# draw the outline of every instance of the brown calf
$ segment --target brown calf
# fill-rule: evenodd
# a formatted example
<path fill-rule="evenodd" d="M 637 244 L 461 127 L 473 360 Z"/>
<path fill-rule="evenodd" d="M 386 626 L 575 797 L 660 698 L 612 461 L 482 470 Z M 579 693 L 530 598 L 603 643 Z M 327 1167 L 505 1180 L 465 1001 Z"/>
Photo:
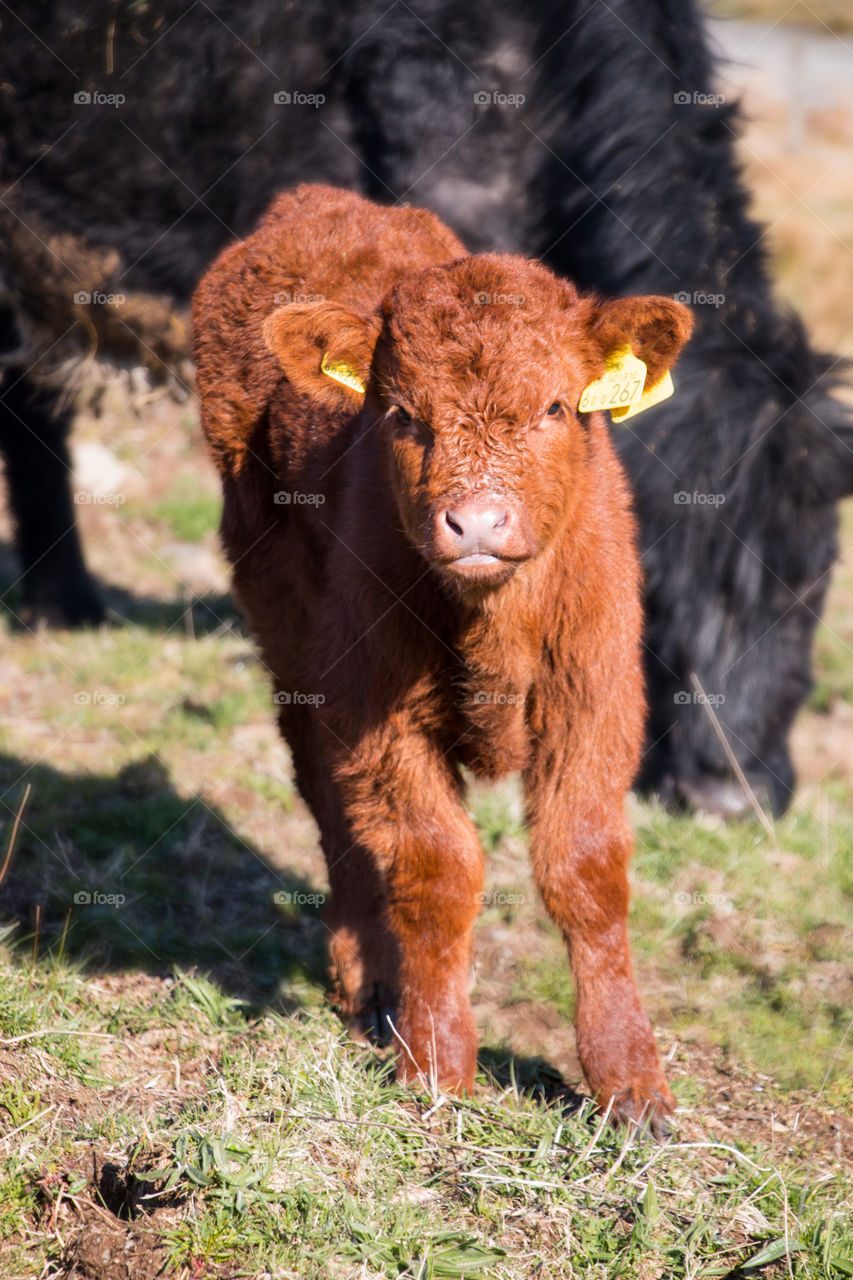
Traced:
<path fill-rule="evenodd" d="M 630 835 L 622 812 L 643 739 L 638 568 L 628 490 L 601 413 L 576 411 L 584 387 L 604 373 L 607 355 L 628 345 L 648 365 L 647 387 L 662 378 L 690 331 L 689 313 L 673 300 L 644 297 L 600 303 L 530 261 L 499 255 L 470 256 L 434 215 L 411 208 L 384 209 L 335 188 L 304 186 L 277 199 L 253 236 L 223 253 L 198 287 L 194 315 L 203 426 L 222 474 L 225 502 L 222 530 L 237 593 L 279 692 L 281 729 L 293 752 L 298 784 L 320 827 L 331 887 L 331 959 L 338 1000 L 352 1021 L 394 1005 L 400 1078 L 427 1072 L 443 1088 L 471 1089 L 478 1046 L 468 994 L 472 930 L 483 880 L 483 853 L 464 804 L 461 765 L 488 777 L 523 771 L 533 869 L 548 912 L 564 933 L 577 986 L 577 1045 L 589 1087 L 618 1120 L 645 1117 L 658 1129 L 673 1102 L 633 980 L 626 929 Z"/>

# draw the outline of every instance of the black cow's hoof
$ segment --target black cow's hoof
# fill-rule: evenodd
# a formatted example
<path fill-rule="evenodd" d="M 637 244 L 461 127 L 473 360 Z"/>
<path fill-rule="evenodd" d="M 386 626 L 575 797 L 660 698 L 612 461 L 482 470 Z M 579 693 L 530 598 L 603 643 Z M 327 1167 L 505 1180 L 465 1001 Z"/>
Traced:
<path fill-rule="evenodd" d="M 12 625 L 33 631 L 42 625 L 57 629 L 78 629 L 98 627 L 105 622 L 104 607 L 94 586 L 88 581 L 76 581 L 60 590 L 41 590 L 25 597 L 18 609 L 12 613 Z"/>

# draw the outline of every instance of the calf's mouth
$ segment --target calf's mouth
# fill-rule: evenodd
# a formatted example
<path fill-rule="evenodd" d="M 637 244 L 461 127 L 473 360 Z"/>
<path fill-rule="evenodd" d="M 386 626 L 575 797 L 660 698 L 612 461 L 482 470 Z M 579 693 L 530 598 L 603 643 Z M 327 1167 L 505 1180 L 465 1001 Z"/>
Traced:
<path fill-rule="evenodd" d="M 485 491 L 476 491 L 438 503 L 431 516 L 426 555 L 437 568 L 459 584 L 485 585 L 498 584 L 510 577 L 520 564 L 531 558 L 535 551 L 524 514 L 518 503 L 502 494 Z"/>

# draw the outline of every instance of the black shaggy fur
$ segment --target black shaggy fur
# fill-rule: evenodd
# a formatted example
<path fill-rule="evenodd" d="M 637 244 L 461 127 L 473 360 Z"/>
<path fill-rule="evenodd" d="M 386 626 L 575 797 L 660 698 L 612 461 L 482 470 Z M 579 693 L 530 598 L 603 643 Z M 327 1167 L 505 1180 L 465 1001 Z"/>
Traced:
<path fill-rule="evenodd" d="M 677 397 L 614 431 L 635 489 L 645 551 L 650 725 L 642 782 L 668 798 L 731 814 L 746 805 L 692 677 L 698 678 L 750 783 L 779 812 L 793 787 L 787 732 L 810 684 L 811 643 L 836 551 L 836 503 L 853 489 L 853 429 L 831 391 L 837 366 L 812 351 L 798 322 L 776 304 L 733 151 L 736 110 L 693 99 L 714 92 L 713 69 L 699 14 L 688 0 L 539 0 L 523 8 L 504 0 L 412 0 L 406 5 L 364 0 L 356 6 L 221 2 L 32 3 L 22 16 L 41 42 L 8 10 L 0 10 L 0 237 L 0 358 L 8 366 L 0 395 L 0 432 L 18 525 L 26 616 L 85 621 L 98 616 L 70 520 L 62 423 L 49 416 L 48 374 L 69 352 L 92 346 L 160 368 L 179 357 L 173 317 L 219 246 L 247 231 L 274 192 L 299 180 L 323 180 L 434 208 L 474 248 L 503 247 L 536 255 L 582 285 L 613 295 L 641 292 L 723 296 L 721 306 L 696 305 L 697 333 L 679 365 Z M 128 295 L 124 307 L 75 304 L 79 290 Z M 121 106 L 73 103 L 80 91 L 125 95 Z M 324 96 L 322 105 L 274 102 L 274 92 Z"/>

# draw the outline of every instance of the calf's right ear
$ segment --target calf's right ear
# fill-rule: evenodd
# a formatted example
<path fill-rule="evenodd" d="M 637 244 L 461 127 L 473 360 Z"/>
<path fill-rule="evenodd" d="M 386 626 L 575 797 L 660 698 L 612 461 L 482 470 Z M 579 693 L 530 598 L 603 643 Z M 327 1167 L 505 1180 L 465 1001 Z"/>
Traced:
<path fill-rule="evenodd" d="M 369 375 L 372 358 L 381 323 L 377 315 L 364 316 L 337 302 L 323 301 L 313 303 L 285 305 L 273 312 L 264 322 L 263 335 L 268 348 L 276 357 L 292 385 L 299 391 L 333 409 L 356 409 L 362 401 Z"/>

